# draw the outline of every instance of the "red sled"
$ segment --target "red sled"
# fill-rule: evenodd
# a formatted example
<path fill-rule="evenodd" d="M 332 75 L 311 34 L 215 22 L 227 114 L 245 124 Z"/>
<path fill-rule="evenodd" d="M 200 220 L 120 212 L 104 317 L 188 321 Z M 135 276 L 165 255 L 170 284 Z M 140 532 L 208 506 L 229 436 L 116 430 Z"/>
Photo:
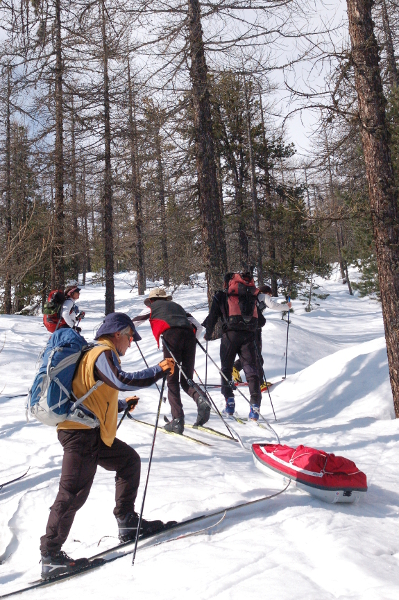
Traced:
<path fill-rule="evenodd" d="M 286 481 L 291 480 L 300 489 L 328 503 L 353 503 L 363 493 L 367 491 L 367 476 L 357 468 L 354 462 L 342 457 L 319 450 L 300 445 L 296 449 L 284 445 L 260 444 L 252 444 L 253 459 L 258 468 L 270 475 L 282 476 Z"/>

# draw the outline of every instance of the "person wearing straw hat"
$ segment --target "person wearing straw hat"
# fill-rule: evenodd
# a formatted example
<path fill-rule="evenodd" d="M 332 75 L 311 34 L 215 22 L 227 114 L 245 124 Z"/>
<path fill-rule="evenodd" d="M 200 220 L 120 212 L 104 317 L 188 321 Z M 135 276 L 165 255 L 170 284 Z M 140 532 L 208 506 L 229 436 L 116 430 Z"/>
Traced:
<path fill-rule="evenodd" d="M 196 348 L 196 335 L 200 334 L 203 329 L 199 322 L 180 305 L 172 300 L 172 295 L 168 294 L 165 289 L 157 287 L 151 290 L 144 303 L 149 310 L 143 310 L 142 314 L 132 319 L 137 325 L 149 319 L 153 334 L 159 346 L 159 340 L 162 335 L 169 349 L 189 380 L 193 378 Z M 201 396 L 198 391 L 189 385 L 186 378 L 176 367 L 174 373 L 169 375 L 167 379 L 168 387 L 168 398 L 171 408 L 172 420 L 165 425 L 166 430 L 181 434 L 184 430 L 184 412 L 180 394 L 180 386 L 195 402 L 197 406 L 197 417 L 195 425 L 203 425 L 210 419 L 210 407 L 205 397 Z M 163 346 L 164 358 L 172 357 L 169 351 Z"/>

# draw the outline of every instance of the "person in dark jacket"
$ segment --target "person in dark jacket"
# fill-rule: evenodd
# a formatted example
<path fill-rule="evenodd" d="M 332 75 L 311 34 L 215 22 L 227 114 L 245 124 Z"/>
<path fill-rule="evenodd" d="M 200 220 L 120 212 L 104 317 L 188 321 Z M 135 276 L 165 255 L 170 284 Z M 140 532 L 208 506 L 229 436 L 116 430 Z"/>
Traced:
<path fill-rule="evenodd" d="M 196 349 L 196 333 L 202 331 L 201 325 L 180 305 L 172 300 L 172 296 L 167 294 L 163 288 L 154 288 L 144 302 L 147 308 L 138 316 L 132 319 L 137 325 L 149 319 L 153 334 L 159 346 L 161 334 L 171 352 L 189 380 L 193 378 Z M 168 390 L 168 398 L 171 408 L 172 420 L 164 426 L 166 430 L 181 434 L 184 430 L 184 412 L 180 394 L 180 386 L 195 402 L 197 406 L 197 419 L 194 425 L 204 425 L 210 418 L 210 407 L 205 396 L 201 396 L 199 392 L 191 386 L 176 364 L 175 372 L 167 378 Z M 172 357 L 169 351 L 163 343 L 164 358 Z"/>
<path fill-rule="evenodd" d="M 141 339 L 128 315 L 121 313 L 110 313 L 105 318 L 96 335 L 97 344 L 82 356 L 71 388 L 77 398 L 82 398 L 88 391 L 93 390 L 79 407 L 93 422 L 87 425 L 66 420 L 57 425 L 58 438 L 64 449 L 61 476 L 58 494 L 51 508 L 45 535 L 41 537 L 42 578 L 49 578 L 81 569 L 89 565 L 87 558 L 74 560 L 60 549 L 67 538 L 76 513 L 84 504 L 89 494 L 98 465 L 109 471 L 115 471 L 115 505 L 114 514 L 117 520 L 120 541 L 135 539 L 139 518 L 134 506 L 140 479 L 140 457 L 134 449 L 116 437 L 117 413 L 130 407 L 125 400 L 118 400 L 118 391 L 127 391 L 149 386 L 174 369 L 174 361 L 170 359 L 164 360 L 157 365 L 135 373 L 124 372 L 120 366 L 120 357 L 124 355 L 133 340 Z M 141 532 L 154 532 L 164 528 L 162 521 L 141 520 Z M 135 398 L 131 408 L 137 403 Z"/>
<path fill-rule="evenodd" d="M 259 286 L 259 293 L 257 297 L 258 319 L 258 323 L 255 336 L 255 341 L 257 348 L 257 355 L 260 360 L 259 365 L 259 375 L 261 383 L 261 391 L 267 390 L 267 385 L 264 379 L 262 348 L 262 329 L 266 323 L 266 319 L 263 314 L 265 307 L 282 312 L 289 311 L 292 305 L 292 302 L 282 303 L 277 303 L 272 298 L 272 290 L 270 286 L 266 285 Z M 234 363 L 232 376 L 235 382 L 241 382 L 240 372 L 243 368 L 241 360 L 237 359 Z"/>
<path fill-rule="evenodd" d="M 256 345 L 256 333 L 258 329 L 258 311 L 256 305 L 259 290 L 256 288 L 250 273 L 227 273 L 224 282 L 224 289 L 216 292 L 213 298 L 210 311 L 202 325 L 206 328 L 205 339 L 210 340 L 217 322 L 220 318 L 222 322 L 222 333 L 220 349 L 221 369 L 228 381 L 232 381 L 232 371 L 237 353 L 240 359 L 241 365 L 244 370 L 249 387 L 251 404 L 249 418 L 256 421 L 259 419 L 259 414 L 261 401 L 260 376 L 260 367 Z M 224 413 L 228 415 L 233 415 L 235 411 L 235 402 L 232 388 L 222 376 L 221 381 L 222 385 L 221 390 L 226 402 Z M 247 301 L 248 307 L 242 302 L 238 292 L 231 292 L 231 284 L 232 280 L 235 288 L 249 290 L 248 294 L 253 303 Z M 248 314 L 244 313 L 246 308 L 249 310 Z"/>

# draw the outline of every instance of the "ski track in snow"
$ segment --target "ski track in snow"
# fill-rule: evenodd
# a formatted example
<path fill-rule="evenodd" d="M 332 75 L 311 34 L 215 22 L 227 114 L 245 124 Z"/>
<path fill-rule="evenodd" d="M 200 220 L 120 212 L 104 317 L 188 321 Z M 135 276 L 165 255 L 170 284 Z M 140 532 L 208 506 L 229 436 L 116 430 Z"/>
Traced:
<path fill-rule="evenodd" d="M 399 424 L 393 413 L 380 304 L 368 298 L 349 297 L 346 286 L 333 279 L 317 281 L 321 292 L 329 294 L 316 310 L 306 314 L 302 301 L 295 300 L 289 332 L 287 380 L 281 382 L 285 364 L 286 324 L 280 313 L 266 312 L 267 323 L 262 333 L 266 377 L 277 384 L 270 390 L 278 421 L 274 422 L 268 395 L 263 393 L 262 412 L 286 445 L 311 445 L 350 458 L 367 474 L 369 490 L 355 505 L 328 505 L 290 486 L 283 495 L 227 514 L 223 521 L 200 535 L 138 550 L 134 569 L 130 555 L 95 571 L 45 589 L 25 593 L 30 599 L 109 598 L 121 600 L 133 595 L 141 600 L 207 599 L 330 600 L 396 600 L 399 593 L 398 484 Z M 25 423 L 24 397 L 12 397 L 26 393 L 34 377 L 38 356 L 48 337 L 40 317 L 0 316 L 0 346 L 6 341 L 0 356 L 0 485 L 31 468 L 26 477 L 0 490 L 0 593 L 6 593 L 37 579 L 40 573 L 39 537 L 44 533 L 49 509 L 57 493 L 62 454 L 54 429 L 35 422 Z M 283 480 L 267 476 L 255 467 L 250 453 L 231 442 L 187 428 L 187 434 L 210 442 L 211 449 L 158 433 L 144 517 L 181 520 L 274 493 L 284 488 Z M 87 503 L 77 514 L 64 550 L 76 557 L 90 555 L 116 543 L 117 527 L 113 516 L 114 476 L 99 468 Z M 89 284 L 82 290 L 79 307 L 87 312 L 81 331 L 91 341 L 104 315 L 104 287 Z M 125 419 L 117 435 L 136 449 L 142 457 L 142 479 L 136 508 L 140 508 L 153 430 Z M 134 274 L 116 274 L 116 310 L 135 315 L 143 309 L 143 300 L 132 287 Z M 174 297 L 201 322 L 207 314 L 205 288 L 179 288 Z M 135 417 L 154 423 L 159 392 L 154 387 L 141 391 Z M 255 441 L 275 442 L 272 434 L 251 424 L 232 423 L 248 448 Z M 158 363 L 162 356 L 146 323 L 139 330 L 143 338 L 139 344 L 150 365 Z M 134 345 L 121 362 L 127 372 L 145 367 Z M 191 399 L 182 394 L 188 424 L 194 422 L 196 411 Z M 197 348 L 196 370 L 203 379 L 205 372 L 205 355 Z M 249 409 L 244 399 L 236 393 L 237 412 L 245 417 Z M 216 368 L 208 361 L 208 382 L 220 383 Z M 219 341 L 209 343 L 209 352 L 219 365 Z M 220 408 L 224 405 L 218 388 L 210 392 Z M 227 432 L 213 414 L 209 426 Z M 162 405 L 161 419 L 170 412 L 168 403 Z M 240 389 L 248 398 L 248 388 Z"/>

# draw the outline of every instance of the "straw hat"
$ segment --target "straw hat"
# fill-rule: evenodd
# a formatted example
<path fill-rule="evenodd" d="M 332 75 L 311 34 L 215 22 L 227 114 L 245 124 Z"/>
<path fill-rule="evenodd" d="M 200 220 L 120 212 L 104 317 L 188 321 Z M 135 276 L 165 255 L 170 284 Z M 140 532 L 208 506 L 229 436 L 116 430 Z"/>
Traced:
<path fill-rule="evenodd" d="M 172 300 L 172 295 L 168 295 L 165 289 L 161 288 L 155 288 L 150 291 L 148 298 L 147 297 L 144 301 L 145 306 L 150 306 L 151 302 L 151 300 L 159 299 L 164 300 L 168 300 L 168 301 Z"/>

